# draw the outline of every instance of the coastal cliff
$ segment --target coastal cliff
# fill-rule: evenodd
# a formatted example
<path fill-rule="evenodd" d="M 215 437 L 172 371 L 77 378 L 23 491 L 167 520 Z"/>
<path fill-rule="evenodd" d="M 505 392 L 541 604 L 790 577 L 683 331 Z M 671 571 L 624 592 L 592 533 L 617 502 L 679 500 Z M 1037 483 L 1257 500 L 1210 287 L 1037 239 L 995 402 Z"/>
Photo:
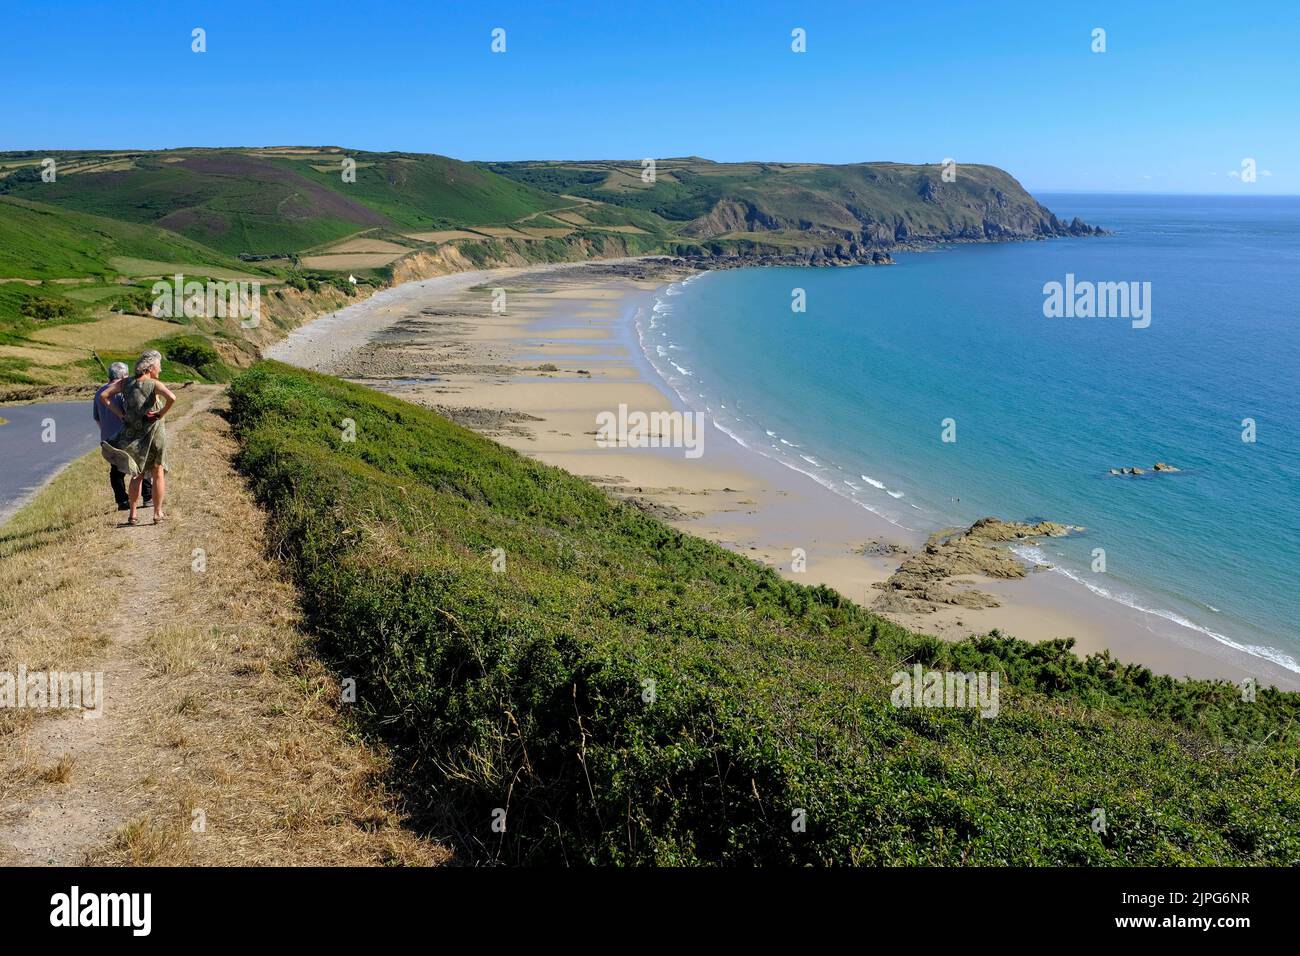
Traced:
<path fill-rule="evenodd" d="M 671 224 L 678 235 L 670 250 L 678 254 L 756 260 L 788 258 L 813 265 L 846 262 L 882 263 L 890 251 L 944 243 L 1001 241 L 1100 235 L 1103 231 L 1076 218 L 1067 223 L 1035 200 L 1009 173 L 987 165 L 870 163 L 839 165 L 768 163 L 717 163 L 692 157 L 657 161 L 651 177 L 643 164 L 599 162 L 491 164 L 488 168 L 523 185 L 559 190 L 568 195 L 652 214 Z"/>

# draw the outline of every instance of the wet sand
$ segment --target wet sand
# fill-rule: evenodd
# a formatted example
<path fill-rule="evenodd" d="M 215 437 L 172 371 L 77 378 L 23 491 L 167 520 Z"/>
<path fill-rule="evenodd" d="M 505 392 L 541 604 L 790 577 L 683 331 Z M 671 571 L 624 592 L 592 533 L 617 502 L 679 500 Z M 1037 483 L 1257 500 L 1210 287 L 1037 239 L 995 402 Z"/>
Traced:
<path fill-rule="evenodd" d="M 700 457 L 689 457 L 683 448 L 597 447 L 597 416 L 625 406 L 645 413 L 686 411 L 642 355 L 634 326 L 638 311 L 652 306 L 654 290 L 692 273 L 643 260 L 620 260 L 465 273 L 408 283 L 309 324 L 266 352 L 271 357 L 348 378 L 430 407 L 541 461 L 588 478 L 614 494 L 633 499 L 680 529 L 707 537 L 808 584 L 826 584 L 868 607 L 881 596 L 880 584 L 924 541 L 786 466 L 742 446 L 709 423 L 704 428 Z M 1097 596 L 1057 572 L 1036 571 L 1021 579 L 956 578 L 998 599 L 997 608 L 932 605 L 930 611 L 885 614 L 916 631 L 951 639 L 998 630 L 1030 641 L 1073 636 L 1079 653 L 1103 651 L 1175 676 L 1214 677 L 1298 689 L 1300 676 L 1170 621 Z M 805 556 L 805 570 L 794 571 L 796 548 Z"/>

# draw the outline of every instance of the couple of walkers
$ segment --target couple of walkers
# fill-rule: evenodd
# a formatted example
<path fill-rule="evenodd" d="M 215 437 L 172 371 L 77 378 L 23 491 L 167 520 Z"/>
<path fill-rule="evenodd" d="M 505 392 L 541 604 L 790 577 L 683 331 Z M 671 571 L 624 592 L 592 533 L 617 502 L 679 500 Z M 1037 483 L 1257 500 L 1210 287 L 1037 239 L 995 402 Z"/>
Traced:
<path fill-rule="evenodd" d="M 101 429 L 101 454 L 111 464 L 110 481 L 119 510 L 128 510 L 127 525 L 137 525 L 137 506 L 142 494 L 145 508 L 152 504 L 155 524 L 165 521 L 164 504 L 166 485 L 166 435 L 163 419 L 175 402 L 175 394 L 160 380 L 162 357 L 158 351 L 149 350 L 136 361 L 135 375 L 129 377 L 125 363 L 112 363 L 109 382 L 95 394 L 94 417 Z"/>

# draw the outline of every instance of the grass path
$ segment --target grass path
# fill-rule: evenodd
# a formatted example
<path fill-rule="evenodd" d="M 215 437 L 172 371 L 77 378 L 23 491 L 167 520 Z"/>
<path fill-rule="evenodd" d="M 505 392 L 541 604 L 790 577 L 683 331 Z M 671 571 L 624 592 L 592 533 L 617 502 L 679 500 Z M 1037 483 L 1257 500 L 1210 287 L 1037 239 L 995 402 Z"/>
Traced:
<path fill-rule="evenodd" d="M 265 555 L 264 520 L 230 463 L 233 442 L 221 413 L 225 395 L 214 386 L 183 389 L 175 418 L 169 422 L 169 522 L 126 528 L 112 505 L 98 454 L 79 460 L 0 531 L 0 612 L 19 625 L 0 640 L 0 671 L 86 670 L 104 673 L 104 714 L 98 720 L 58 711 L 0 710 L 0 863 L 25 865 L 126 864 L 395 864 L 426 865 L 446 860 L 446 850 L 405 830 L 394 799 L 383 787 L 384 760 L 351 733 L 337 684 L 314 657 L 296 628 L 296 596 Z"/>

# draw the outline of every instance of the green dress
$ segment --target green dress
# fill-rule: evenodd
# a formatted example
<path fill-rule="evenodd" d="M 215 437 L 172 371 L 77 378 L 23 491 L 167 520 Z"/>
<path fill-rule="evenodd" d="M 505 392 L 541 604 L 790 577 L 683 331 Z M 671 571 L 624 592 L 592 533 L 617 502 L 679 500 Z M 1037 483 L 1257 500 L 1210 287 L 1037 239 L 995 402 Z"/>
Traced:
<path fill-rule="evenodd" d="M 163 419 L 148 419 L 146 415 L 163 407 L 164 401 L 155 391 L 156 380 L 149 378 L 130 378 L 121 393 L 124 413 L 124 429 L 111 441 L 101 443 L 101 455 L 119 471 L 132 477 L 160 466 L 166 469 L 166 437 Z"/>

